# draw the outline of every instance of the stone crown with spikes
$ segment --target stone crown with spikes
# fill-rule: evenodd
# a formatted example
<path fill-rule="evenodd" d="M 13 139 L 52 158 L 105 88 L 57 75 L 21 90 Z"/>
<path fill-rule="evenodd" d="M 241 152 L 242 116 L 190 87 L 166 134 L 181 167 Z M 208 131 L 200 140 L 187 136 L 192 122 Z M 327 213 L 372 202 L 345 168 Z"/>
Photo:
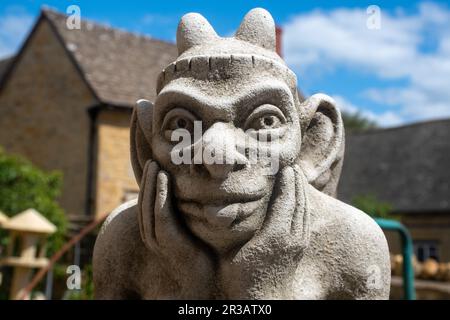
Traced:
<path fill-rule="evenodd" d="M 263 9 L 257 8 L 247 13 L 234 37 L 225 38 L 218 36 L 207 20 L 201 15 L 197 13 L 189 13 L 183 16 L 178 25 L 177 36 L 178 58 L 161 72 L 158 78 L 157 89 L 158 94 L 169 81 L 181 77 L 192 77 L 198 79 L 211 80 L 223 77 L 227 77 L 240 72 L 244 69 L 256 69 L 270 73 L 277 77 L 282 78 L 288 85 L 296 97 L 297 93 L 297 79 L 294 73 L 288 68 L 283 60 L 276 52 L 276 34 L 274 21 L 270 13 Z"/>

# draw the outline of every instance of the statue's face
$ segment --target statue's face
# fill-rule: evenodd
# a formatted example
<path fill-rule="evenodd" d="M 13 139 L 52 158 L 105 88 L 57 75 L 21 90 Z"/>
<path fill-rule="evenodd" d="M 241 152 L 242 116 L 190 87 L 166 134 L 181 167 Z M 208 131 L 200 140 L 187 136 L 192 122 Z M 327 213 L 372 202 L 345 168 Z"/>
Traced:
<path fill-rule="evenodd" d="M 276 174 L 282 167 L 293 163 L 300 153 L 301 136 L 299 118 L 292 94 L 287 85 L 272 75 L 254 74 L 243 74 L 237 77 L 204 81 L 191 78 L 178 78 L 168 83 L 160 93 L 155 103 L 153 118 L 152 150 L 154 159 L 172 176 L 177 206 L 188 226 L 197 236 L 217 249 L 225 249 L 249 239 L 262 224 L 272 192 Z M 174 140 L 174 132 L 182 132 L 183 138 Z M 180 141 L 183 146 L 183 163 L 180 164 Z"/>

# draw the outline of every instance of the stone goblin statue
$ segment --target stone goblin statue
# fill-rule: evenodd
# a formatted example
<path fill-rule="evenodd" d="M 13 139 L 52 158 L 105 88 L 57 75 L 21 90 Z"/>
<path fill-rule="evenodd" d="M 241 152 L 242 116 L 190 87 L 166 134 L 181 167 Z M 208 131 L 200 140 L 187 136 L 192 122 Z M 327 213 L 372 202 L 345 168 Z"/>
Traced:
<path fill-rule="evenodd" d="M 126 203 L 114 211 L 104 224 L 96 242 L 94 253 L 94 276 L 96 297 L 100 299 L 385 299 L 389 298 L 390 266 L 388 246 L 382 231 L 370 217 L 357 209 L 334 198 L 342 164 L 344 145 L 344 131 L 341 116 L 332 99 L 320 93 L 303 102 L 299 101 L 296 77 L 276 52 L 275 26 L 271 15 L 263 9 L 253 9 L 246 15 L 234 37 L 226 38 L 219 37 L 204 17 L 195 13 L 186 14 L 180 21 L 177 32 L 178 58 L 160 74 L 157 86 L 158 95 L 154 105 L 144 99 L 137 102 L 131 125 L 131 155 L 134 172 L 140 187 L 139 201 Z M 214 150 L 218 153 L 224 150 L 227 146 L 226 161 L 197 161 L 198 151 Z M 269 150 L 277 155 L 278 169 L 268 175 L 269 157 L 256 157 L 256 161 L 247 161 L 251 154 Z M 194 135 L 200 122 L 201 134 L 177 149 L 173 136 L 177 131 Z M 183 152 L 183 159 L 194 160 L 177 163 L 173 158 Z"/>

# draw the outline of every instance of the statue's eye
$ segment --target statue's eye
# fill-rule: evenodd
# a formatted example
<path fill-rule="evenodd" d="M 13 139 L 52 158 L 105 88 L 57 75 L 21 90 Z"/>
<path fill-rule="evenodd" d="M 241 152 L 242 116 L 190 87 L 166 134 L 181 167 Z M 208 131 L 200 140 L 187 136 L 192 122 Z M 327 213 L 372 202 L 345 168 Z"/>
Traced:
<path fill-rule="evenodd" d="M 167 126 L 166 130 L 170 130 L 185 129 L 189 131 L 191 131 L 193 128 L 193 122 L 191 119 L 180 116 L 176 116 L 178 117 L 173 117 L 168 123 L 168 128 Z"/>
<path fill-rule="evenodd" d="M 282 124 L 280 119 L 275 115 L 265 115 L 261 117 L 253 120 L 250 126 L 250 128 L 257 130 L 273 129 L 278 128 Z"/>
<path fill-rule="evenodd" d="M 275 106 L 268 104 L 264 104 L 255 109 L 246 120 L 245 127 L 246 130 L 250 129 L 257 130 L 267 130 L 280 128 L 284 124 L 286 123 L 286 119 L 280 109 Z"/>
<path fill-rule="evenodd" d="M 180 108 L 176 108 L 169 111 L 164 118 L 162 128 L 162 130 L 166 139 L 170 140 L 173 131 L 178 130 L 186 130 L 192 134 L 193 134 L 194 130 L 194 122 L 196 121 L 196 117 L 190 112 L 185 109 Z"/>

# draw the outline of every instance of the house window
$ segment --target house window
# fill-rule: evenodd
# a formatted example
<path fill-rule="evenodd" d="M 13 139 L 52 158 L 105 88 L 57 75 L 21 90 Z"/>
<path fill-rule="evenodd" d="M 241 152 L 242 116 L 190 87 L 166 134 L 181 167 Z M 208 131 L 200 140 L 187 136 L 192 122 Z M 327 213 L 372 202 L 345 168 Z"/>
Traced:
<path fill-rule="evenodd" d="M 439 262 L 439 258 L 438 243 L 437 241 L 429 240 L 416 240 L 418 241 L 414 241 L 414 252 L 418 260 L 418 261 L 422 262 L 430 258 L 434 259 Z"/>

